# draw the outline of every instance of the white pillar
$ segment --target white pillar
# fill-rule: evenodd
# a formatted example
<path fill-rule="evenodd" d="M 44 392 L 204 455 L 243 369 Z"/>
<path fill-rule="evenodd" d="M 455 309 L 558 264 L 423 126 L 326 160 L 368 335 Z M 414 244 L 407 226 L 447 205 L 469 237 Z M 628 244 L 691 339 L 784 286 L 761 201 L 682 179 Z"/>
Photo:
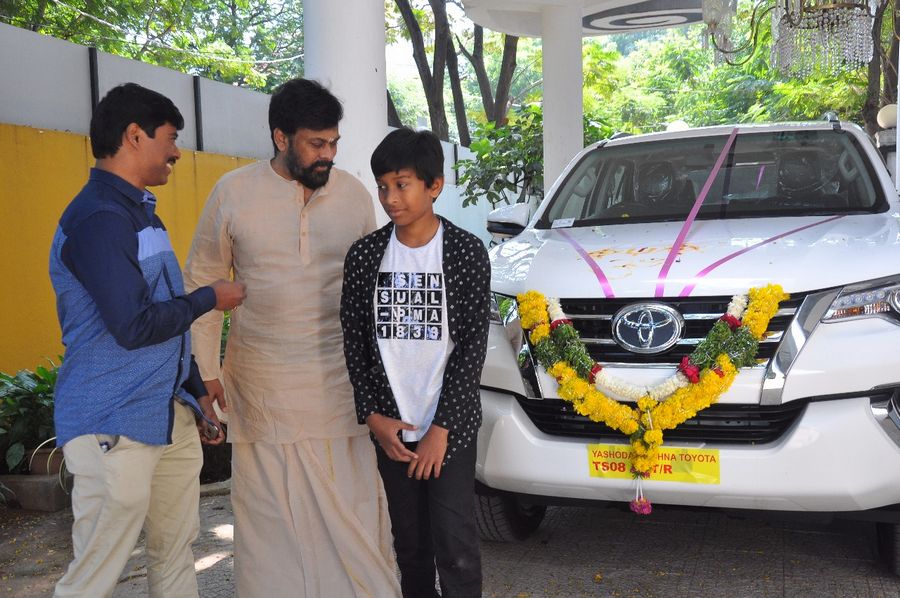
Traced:
<path fill-rule="evenodd" d="M 543 136 L 544 158 L 544 186 L 547 191 L 572 157 L 583 148 L 583 105 L 582 92 L 583 84 L 582 61 L 582 21 L 581 2 L 576 5 L 549 6 L 542 9 L 543 68 Z"/>
<path fill-rule="evenodd" d="M 388 132 L 387 119 L 384 2 L 370 0 L 306 0 L 303 4 L 304 60 L 305 78 L 318 80 L 343 102 L 344 117 L 340 124 L 341 137 L 335 162 L 336 166 L 350 172 L 359 178 L 373 194 L 374 202 L 375 186 L 369 164 L 372 151 Z M 376 215 L 381 218 L 384 211 L 376 204 Z"/>
<path fill-rule="evenodd" d="M 897 139 L 896 133 L 900 132 L 900 78 L 898 78 L 898 94 L 895 109 L 896 110 L 894 128 L 895 126 L 895 145 L 893 159 L 893 168 L 891 173 L 896 191 L 900 194 L 900 139 Z"/>

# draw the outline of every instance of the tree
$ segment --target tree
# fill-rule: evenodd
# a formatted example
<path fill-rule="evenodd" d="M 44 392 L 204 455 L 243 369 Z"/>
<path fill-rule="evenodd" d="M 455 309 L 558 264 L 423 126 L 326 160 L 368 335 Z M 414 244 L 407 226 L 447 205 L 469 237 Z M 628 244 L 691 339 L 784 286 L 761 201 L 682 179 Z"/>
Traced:
<path fill-rule="evenodd" d="M 300 0 L 165 0 L 151 4 L 134 2 L 85 0 L 77 5 L 46 0 L 0 0 L 0 21 L 98 49 L 110 53 L 234 84 L 269 91 L 284 80 L 302 74 L 302 9 Z"/>
<path fill-rule="evenodd" d="M 509 202 L 512 196 L 519 202 L 524 201 L 527 195 L 542 192 L 543 186 L 542 110 L 537 104 L 512 110 L 508 124 L 500 125 L 488 121 L 476 129 L 475 139 L 469 147 L 476 155 L 475 160 L 460 160 L 456 166 L 463 171 L 459 178 L 464 207 L 475 204 L 482 199 L 487 199 L 493 207 Z"/>
<path fill-rule="evenodd" d="M 431 8 L 433 33 L 434 40 L 431 65 L 426 50 L 422 28 L 409 0 L 394 0 L 404 22 L 413 50 L 413 55 L 422 84 L 429 113 L 432 131 L 442 140 L 448 140 L 448 126 L 444 104 L 444 77 L 450 34 L 449 23 L 447 17 L 445 0 L 427 0 Z M 420 9 L 419 14 L 424 16 Z"/>
<path fill-rule="evenodd" d="M 395 0 L 385 8 L 388 13 L 388 41 L 392 42 L 401 36 L 409 40 L 412 45 L 414 59 L 427 103 L 432 130 L 443 139 L 448 139 L 449 129 L 445 96 L 445 80 L 449 84 L 459 141 L 466 146 L 470 143 L 469 114 L 475 114 L 477 118 L 483 111 L 486 121 L 502 123 L 510 104 L 510 94 L 516 72 L 518 38 L 514 36 L 491 36 L 487 43 L 484 29 L 465 20 L 465 27 L 459 27 L 460 22 L 452 22 L 447 11 L 447 4 L 460 5 L 452 0 L 432 0 L 415 4 L 409 0 Z M 481 106 L 473 107 L 468 100 L 467 85 L 470 81 L 469 73 L 459 61 L 458 52 L 464 56 L 477 86 L 477 93 L 481 100 Z M 486 53 L 486 48 L 494 43 L 495 37 L 501 37 L 503 45 L 494 85 L 492 81 L 493 53 Z M 396 24 L 397 20 L 403 22 L 402 32 Z M 393 8 L 400 18 L 392 17 Z M 472 51 L 467 49 L 467 43 L 472 43 Z M 431 39 L 430 46 L 426 44 L 426 37 Z"/>
<path fill-rule="evenodd" d="M 503 34 L 503 49 L 500 69 L 497 78 L 496 86 L 492 88 L 485 62 L 484 51 L 484 32 L 482 26 L 475 24 L 473 34 L 473 48 L 471 52 L 467 50 L 464 43 L 457 38 L 460 50 L 470 63 L 475 73 L 482 101 L 486 120 L 501 125 L 505 120 L 509 102 L 511 85 L 516 66 L 516 54 L 519 40 L 517 36 Z"/>
<path fill-rule="evenodd" d="M 448 39 L 447 48 L 447 64 L 449 77 L 458 132 L 459 143 L 464 146 L 469 146 L 471 142 L 470 136 L 464 96 L 460 79 L 458 59 L 452 39 Z"/>

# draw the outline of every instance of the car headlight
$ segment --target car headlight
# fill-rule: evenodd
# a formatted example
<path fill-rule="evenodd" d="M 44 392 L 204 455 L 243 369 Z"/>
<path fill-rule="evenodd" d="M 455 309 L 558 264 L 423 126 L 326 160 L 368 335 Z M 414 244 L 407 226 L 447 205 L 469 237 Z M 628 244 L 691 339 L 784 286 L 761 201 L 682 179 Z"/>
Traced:
<path fill-rule="evenodd" d="M 833 302 L 822 318 L 822 322 L 828 323 L 868 317 L 881 317 L 900 324 L 900 282 L 894 279 L 889 281 L 878 281 L 845 287 Z"/>
<path fill-rule="evenodd" d="M 514 297 L 491 292 L 491 313 L 490 318 L 492 323 L 505 325 L 518 316 L 517 309 L 517 305 Z"/>

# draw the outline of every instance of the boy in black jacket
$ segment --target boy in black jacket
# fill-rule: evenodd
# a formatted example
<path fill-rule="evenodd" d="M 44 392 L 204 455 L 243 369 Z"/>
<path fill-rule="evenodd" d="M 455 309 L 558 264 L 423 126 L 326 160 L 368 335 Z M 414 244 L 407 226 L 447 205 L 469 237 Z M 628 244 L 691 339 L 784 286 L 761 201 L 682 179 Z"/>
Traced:
<path fill-rule="evenodd" d="M 393 222 L 354 243 L 346 257 L 341 308 L 345 358 L 354 391 L 358 421 L 367 424 L 377 447 L 378 465 L 387 496 L 404 597 L 435 597 L 435 563 L 444 597 L 480 596 L 482 579 L 478 536 L 474 516 L 474 474 L 477 432 L 481 422 L 479 383 L 488 337 L 490 268 L 487 252 L 479 239 L 433 213 L 433 204 L 443 188 L 443 154 L 439 140 L 432 132 L 400 129 L 389 134 L 375 150 L 370 161 L 378 186 L 379 201 Z"/>

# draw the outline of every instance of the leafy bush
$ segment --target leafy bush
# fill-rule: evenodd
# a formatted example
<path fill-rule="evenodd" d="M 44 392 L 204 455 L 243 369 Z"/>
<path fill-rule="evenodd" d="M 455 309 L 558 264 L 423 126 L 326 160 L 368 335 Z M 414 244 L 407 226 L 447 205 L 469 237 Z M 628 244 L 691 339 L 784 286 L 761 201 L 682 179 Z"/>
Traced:
<path fill-rule="evenodd" d="M 475 132 L 470 148 L 476 155 L 475 160 L 461 159 L 456 166 L 462 170 L 458 183 L 462 188 L 463 206 L 475 205 L 481 198 L 487 199 L 493 208 L 514 198 L 516 202 L 524 201 L 526 195 L 543 192 L 543 169 L 542 112 L 540 106 L 531 105 L 511 111 L 508 125 L 498 126 L 491 122 L 481 125 Z"/>
<path fill-rule="evenodd" d="M 26 468 L 25 455 L 26 448 L 34 448 L 43 442 L 54 437 L 53 409 L 54 405 L 54 389 L 59 367 L 51 361 L 50 368 L 39 366 L 34 371 L 22 370 L 13 376 L 0 372 L 0 453 L 5 454 L 5 466 L 9 473 L 22 472 Z"/>
<path fill-rule="evenodd" d="M 508 123 L 502 126 L 489 122 L 477 127 L 470 148 L 476 155 L 475 159 L 460 160 L 455 166 L 463 171 L 459 178 L 464 207 L 475 204 L 482 198 L 486 198 L 494 209 L 500 204 L 521 203 L 531 198 L 541 198 L 544 191 L 543 168 L 543 122 L 541 105 L 534 104 L 513 109 L 510 113 Z M 587 145 L 613 135 L 614 131 L 599 114 L 585 114 L 583 120 L 584 142 Z"/>

